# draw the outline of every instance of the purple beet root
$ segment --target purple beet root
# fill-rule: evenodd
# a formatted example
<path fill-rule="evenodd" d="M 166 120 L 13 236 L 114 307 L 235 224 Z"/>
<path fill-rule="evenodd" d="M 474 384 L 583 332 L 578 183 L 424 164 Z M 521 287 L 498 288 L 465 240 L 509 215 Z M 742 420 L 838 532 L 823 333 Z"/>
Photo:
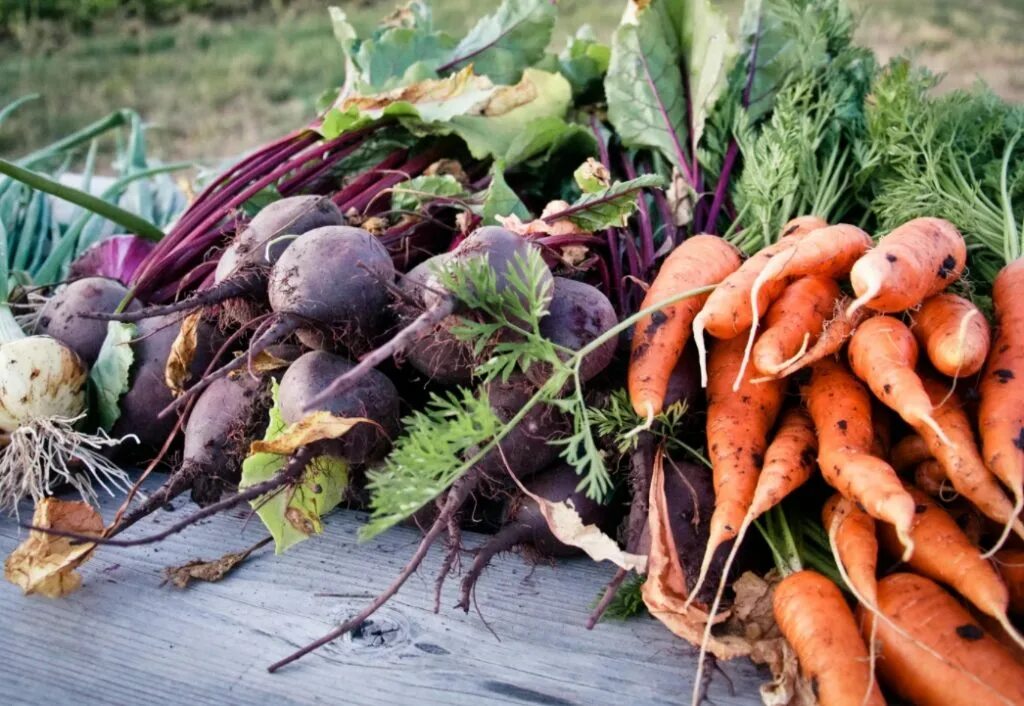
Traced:
<path fill-rule="evenodd" d="M 117 280 L 100 277 L 85 277 L 71 282 L 59 288 L 41 309 L 37 323 L 36 333 L 49 335 L 73 350 L 89 367 L 94 364 L 106 335 L 108 327 L 107 322 L 90 317 L 82 316 L 96 312 L 112 314 L 128 294 L 128 289 Z M 138 302 L 132 301 L 125 309 L 129 312 L 136 312 L 143 309 Z"/>

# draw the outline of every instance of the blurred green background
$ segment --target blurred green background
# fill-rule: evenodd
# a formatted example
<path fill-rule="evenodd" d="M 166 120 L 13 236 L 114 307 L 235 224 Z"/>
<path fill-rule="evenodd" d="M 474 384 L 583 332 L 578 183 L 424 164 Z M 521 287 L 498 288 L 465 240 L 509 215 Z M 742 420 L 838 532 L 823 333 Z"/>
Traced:
<path fill-rule="evenodd" d="M 41 98 L 18 111 L 0 130 L 0 155 L 17 157 L 121 106 L 138 109 L 150 124 L 150 154 L 167 159 L 193 158 L 208 160 L 236 154 L 306 123 L 314 114 L 314 99 L 326 88 L 341 82 L 341 55 L 332 35 L 326 7 L 340 4 L 361 28 L 370 26 L 399 4 L 389 0 L 0 0 L 0 105 L 27 93 L 41 93 Z M 1024 43 L 1018 34 L 1024 25 L 1024 0 L 852 0 L 860 20 L 860 41 L 875 49 L 883 60 L 908 51 L 920 62 L 948 76 L 943 88 L 969 85 L 980 78 L 1009 100 L 1024 100 Z M 625 4 L 616 0 L 561 0 L 556 45 L 571 28 L 586 21 L 604 38 L 609 37 Z M 458 32 L 500 0 L 433 0 L 436 24 Z M 743 0 L 728 0 L 722 4 L 735 18 Z"/>

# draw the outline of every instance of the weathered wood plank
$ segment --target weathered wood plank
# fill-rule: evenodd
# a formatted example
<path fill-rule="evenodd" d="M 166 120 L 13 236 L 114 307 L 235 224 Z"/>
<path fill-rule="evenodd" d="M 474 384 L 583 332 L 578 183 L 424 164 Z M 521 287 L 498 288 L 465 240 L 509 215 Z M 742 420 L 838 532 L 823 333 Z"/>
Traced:
<path fill-rule="evenodd" d="M 480 583 L 476 598 L 494 637 L 477 614 L 451 610 L 458 581 L 451 581 L 440 616 L 432 613 L 434 573 L 440 562 L 439 550 L 360 638 L 341 640 L 271 676 L 265 666 L 321 634 L 359 608 L 397 573 L 419 537 L 411 530 L 397 529 L 369 544 L 357 544 L 355 536 L 366 515 L 339 511 L 329 516 L 325 534 L 276 557 L 268 546 L 220 584 L 195 584 L 184 592 L 161 584 L 161 569 L 196 558 L 211 559 L 253 543 L 264 534 L 258 521 L 244 522 L 245 513 L 238 511 L 201 524 L 156 546 L 101 550 L 83 569 L 85 586 L 63 601 L 24 596 L 10 583 L 0 586 L 0 685 L 5 703 L 196 704 L 234 702 L 452 705 L 463 703 L 534 704 L 680 704 L 689 700 L 696 654 L 651 619 L 604 623 L 591 633 L 583 627 L 589 606 L 612 570 L 583 560 L 532 568 L 515 555 L 498 559 Z M 708 695 L 712 703 L 722 706 L 757 704 L 757 684 L 765 678 L 747 661 L 733 662 L 714 678 Z M 0 550 L 6 555 L 21 539 L 13 519 L 0 519 Z M 136 534 L 171 521 L 193 506 L 160 515 Z"/>

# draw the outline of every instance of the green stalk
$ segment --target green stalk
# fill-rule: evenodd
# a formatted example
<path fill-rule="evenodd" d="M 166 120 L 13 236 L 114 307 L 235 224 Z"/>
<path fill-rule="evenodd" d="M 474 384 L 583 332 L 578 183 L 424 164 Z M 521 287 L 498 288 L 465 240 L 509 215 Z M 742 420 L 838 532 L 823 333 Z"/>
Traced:
<path fill-rule="evenodd" d="M 77 131 L 18 160 L 17 165 L 24 167 L 31 167 L 36 163 L 50 158 L 56 154 L 71 149 L 88 142 L 111 129 L 125 125 L 130 119 L 133 112 L 126 110 L 118 110 Z"/>
<path fill-rule="evenodd" d="M 148 240 L 158 241 L 164 237 L 163 231 L 153 224 L 117 206 L 92 195 L 60 183 L 35 172 L 26 169 L 0 158 L 0 172 L 30 187 L 47 193 L 82 207 L 119 225 L 128 231 Z"/>
<path fill-rule="evenodd" d="M 1022 248 L 1009 194 L 1008 181 L 1008 175 L 1009 163 L 1012 152 L 1022 133 L 1018 131 L 1008 143 L 1004 152 L 1001 168 L 1000 187 L 1000 193 L 1004 220 L 1007 264 L 1011 263 L 1020 257 Z"/>

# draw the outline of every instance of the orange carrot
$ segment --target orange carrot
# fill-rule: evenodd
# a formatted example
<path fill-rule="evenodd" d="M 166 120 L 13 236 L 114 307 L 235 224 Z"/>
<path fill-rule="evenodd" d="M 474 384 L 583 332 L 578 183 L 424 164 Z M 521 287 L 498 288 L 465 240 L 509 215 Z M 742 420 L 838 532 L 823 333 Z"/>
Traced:
<path fill-rule="evenodd" d="M 966 264 L 966 245 L 963 237 L 952 223 L 938 218 L 916 218 L 904 224 L 882 238 L 876 246 L 857 261 L 850 272 L 850 279 L 856 298 L 847 310 L 851 313 L 865 306 L 877 311 L 889 313 L 902 311 L 916 306 L 928 297 L 940 292 L 959 278 Z"/>
<path fill-rule="evenodd" d="M 1024 668 L 994 639 L 983 631 L 956 599 L 927 578 L 898 572 L 879 581 L 879 607 L 888 620 L 872 621 L 866 610 L 860 608 L 862 634 L 869 630 L 871 623 L 877 623 L 877 635 L 881 648 L 880 671 L 885 682 L 903 699 L 917 706 L 977 706 L 991 704 L 1018 706 L 1024 703 Z"/>
<path fill-rule="evenodd" d="M 981 311 L 971 301 L 950 293 L 942 293 L 929 298 L 914 315 L 913 331 L 932 364 L 939 372 L 950 377 L 972 377 L 981 370 L 988 356 L 990 345 L 990 332 L 988 323 Z"/>
<path fill-rule="evenodd" d="M 802 391 L 817 432 L 819 445 L 818 463 L 824 479 L 846 497 L 858 503 L 874 518 L 893 525 L 908 553 L 913 549 L 910 533 L 915 503 L 900 482 L 894 470 L 884 461 L 871 453 L 874 435 L 871 420 L 871 402 L 867 390 L 844 367 L 830 360 L 823 360 L 814 365 L 810 383 Z"/>
<path fill-rule="evenodd" d="M 919 435 L 915 433 L 906 436 L 894 445 L 889 456 L 890 465 L 899 473 L 913 469 L 921 463 L 934 458 L 924 439 Z"/>
<path fill-rule="evenodd" d="M 877 567 L 878 547 L 874 520 L 853 501 L 837 493 L 829 499 L 823 507 L 822 516 L 823 525 L 829 535 L 830 543 L 834 543 L 837 562 L 841 563 L 853 588 L 859 597 L 873 605 L 877 604 Z"/>
<path fill-rule="evenodd" d="M 848 355 L 851 367 L 856 375 L 867 384 L 878 399 L 896 412 L 917 431 L 927 428 L 932 430 L 947 443 L 944 432 L 940 430 L 933 417 L 932 404 L 915 370 L 918 356 L 917 342 L 905 324 L 897 319 L 886 316 L 875 316 L 862 323 L 857 329 L 850 341 Z"/>
<path fill-rule="evenodd" d="M 772 258 L 790 249 L 810 232 L 828 225 L 824 221 L 812 215 L 791 220 L 783 227 L 780 240 L 757 251 L 716 288 L 693 321 L 693 334 L 697 345 L 702 379 L 702 387 L 707 387 L 707 369 L 705 340 L 704 336 L 705 330 L 716 338 L 724 340 L 731 339 L 747 329 L 750 325 L 749 298 L 751 286 L 759 274 Z M 757 302 L 762 314 L 770 303 L 783 289 L 788 282 L 780 281 L 770 287 Z"/>
<path fill-rule="evenodd" d="M 941 500 L 945 492 L 945 487 L 948 479 L 941 464 L 936 459 L 928 459 L 918 464 L 914 469 L 913 477 L 915 486 L 931 497 Z"/>
<path fill-rule="evenodd" d="M 1013 505 L 991 472 L 987 469 L 977 448 L 970 420 L 958 396 L 937 380 L 925 379 L 922 384 L 933 405 L 933 417 L 951 443 L 943 443 L 931 429 L 923 429 L 921 435 L 930 452 L 941 465 L 944 474 L 957 492 L 968 500 L 986 516 L 1002 525 L 1006 529 L 991 551 L 1000 548 L 1010 530 L 1024 538 L 1024 525 L 1017 516 Z"/>
<path fill-rule="evenodd" d="M 722 543 L 736 537 L 750 508 L 765 458 L 769 433 L 780 410 L 785 386 L 784 381 L 773 381 L 759 386 L 745 380 L 739 392 L 732 392 L 731 383 L 740 363 L 743 346 L 742 338 L 714 342 L 709 359 L 709 385 L 707 393 L 707 414 L 706 431 L 708 455 L 712 467 L 715 496 L 715 508 L 710 521 L 709 537 L 698 584 L 706 574 L 715 551 Z"/>
<path fill-rule="evenodd" d="M 785 288 L 768 310 L 765 320 L 765 329 L 755 344 L 753 351 L 753 365 L 763 375 L 774 376 L 805 354 L 812 338 L 816 338 L 829 317 L 840 294 L 838 284 L 831 277 L 807 276 L 798 279 Z"/>
<path fill-rule="evenodd" d="M 919 573 L 949 586 L 983 612 L 997 619 L 1016 640 L 1020 641 L 1008 619 L 1009 597 L 1008 589 L 991 563 L 983 558 L 977 547 L 973 545 L 951 516 L 922 491 L 908 486 L 908 491 L 916 504 L 914 519 L 911 530 L 915 551 L 907 561 L 908 565 Z M 890 528 L 884 525 L 879 528 L 880 544 L 888 553 L 898 555 L 900 550 L 899 540 Z"/>
<path fill-rule="evenodd" d="M 816 686 L 815 693 L 821 706 L 843 706 L 884 705 L 885 701 L 872 677 L 867 648 L 859 633 L 856 621 L 839 588 L 827 578 L 811 570 L 803 570 L 789 575 L 776 586 L 773 596 L 773 612 L 779 629 L 796 652 L 803 676 Z"/>
<path fill-rule="evenodd" d="M 628 374 L 628 388 L 632 404 L 636 413 L 649 419 L 662 411 L 669 379 L 689 336 L 691 323 L 707 298 L 706 294 L 680 301 L 642 318 L 635 328 Z M 650 307 L 690 290 L 719 283 L 740 265 L 739 252 L 719 236 L 697 235 L 686 240 L 667 257 L 644 299 L 642 308 Z"/>
<path fill-rule="evenodd" d="M 852 317 L 848 317 L 845 312 L 847 298 L 844 297 L 837 301 L 834 316 L 823 324 L 823 328 L 816 340 L 803 355 L 778 372 L 774 377 L 789 377 L 800 370 L 810 366 L 819 361 L 837 353 L 852 334 L 859 323 L 864 317 L 863 311 L 855 312 Z M 761 382 L 766 378 L 758 378 L 754 382 Z"/>
<path fill-rule="evenodd" d="M 1010 612 L 1019 615 L 1024 615 L 1024 549 L 1003 549 L 995 554 L 995 564 L 1006 585 L 1010 595 Z"/>
<path fill-rule="evenodd" d="M 840 224 L 816 230 L 801 239 L 793 248 L 769 261 L 761 271 L 751 288 L 750 296 L 751 326 L 740 374 L 744 373 L 753 345 L 759 322 L 761 293 L 765 286 L 797 277 L 812 275 L 834 278 L 847 274 L 853 264 L 871 245 L 871 238 L 862 230 L 852 225 Z"/>
<path fill-rule="evenodd" d="M 1004 267 L 995 279 L 992 295 L 998 331 L 985 371 L 979 386 L 980 401 L 978 417 L 983 457 L 988 468 L 1011 492 L 1015 499 L 1014 515 L 1019 515 L 1024 505 L 1024 295 L 1024 258 Z"/>
<path fill-rule="evenodd" d="M 752 498 L 736 534 L 736 538 L 723 566 L 721 580 L 709 614 L 713 616 L 717 612 L 729 570 L 748 530 L 755 520 L 780 502 L 809 479 L 816 466 L 817 439 L 812 421 L 803 409 L 796 407 L 788 410 L 783 414 L 774 437 L 764 455 L 764 463 L 757 478 Z M 699 592 L 707 575 L 715 549 L 709 543 L 700 572 L 686 605 L 690 605 Z"/>

